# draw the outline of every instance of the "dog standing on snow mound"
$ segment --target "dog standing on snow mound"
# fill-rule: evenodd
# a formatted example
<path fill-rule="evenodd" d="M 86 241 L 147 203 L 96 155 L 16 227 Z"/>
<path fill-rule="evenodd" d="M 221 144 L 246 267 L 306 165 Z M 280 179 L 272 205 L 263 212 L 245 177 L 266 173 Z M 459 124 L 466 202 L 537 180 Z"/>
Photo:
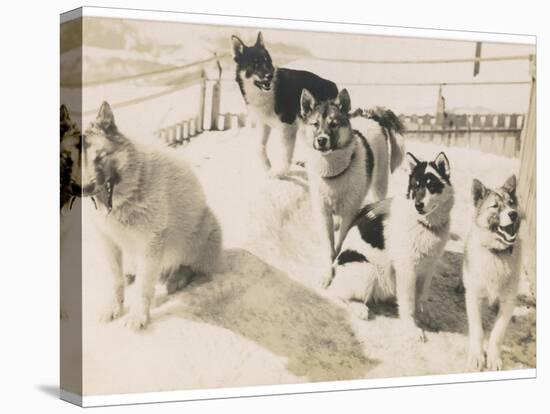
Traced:
<path fill-rule="evenodd" d="M 327 287 L 332 278 L 332 262 L 367 195 L 372 193 L 374 201 L 386 196 L 391 165 L 388 145 L 388 136 L 393 136 L 397 133 L 392 126 L 385 127 L 376 119 L 361 119 L 356 122 L 361 129 L 355 129 L 349 114 L 351 106 L 350 97 L 346 89 L 341 90 L 336 99 L 318 100 L 305 88 L 301 97 L 301 117 L 303 121 L 302 134 L 305 141 L 305 162 L 310 188 L 314 215 L 318 224 L 318 231 L 324 262 L 320 285 Z M 334 217 L 340 220 L 338 239 L 335 243 L 334 226 Z M 403 146 L 396 145 L 394 157 L 398 158 Z"/>
<path fill-rule="evenodd" d="M 516 176 L 510 176 L 499 189 L 489 189 L 476 178 L 472 185 L 472 193 L 475 210 L 472 227 L 466 240 L 463 267 L 463 275 L 469 331 L 469 365 L 471 369 L 480 371 L 486 367 L 490 370 L 502 370 L 501 346 L 515 306 L 520 276 L 521 242 L 518 235 L 521 220 L 516 193 Z M 490 303 L 499 303 L 498 315 L 489 339 L 486 358 L 483 351 L 482 300 L 487 298 Z"/>
<path fill-rule="evenodd" d="M 250 116 L 254 118 L 262 129 L 260 156 L 264 169 L 269 172 L 270 176 L 281 178 L 287 175 L 291 165 L 294 151 L 299 119 L 301 89 L 307 88 L 317 100 L 334 99 L 338 92 L 337 86 L 332 82 L 307 71 L 275 67 L 260 32 L 254 45 L 248 47 L 238 36 L 232 36 L 233 54 L 236 65 L 236 79 L 245 102 Z M 283 152 L 282 165 L 277 166 L 268 158 L 267 145 L 270 138 L 279 140 L 277 147 Z"/>
<path fill-rule="evenodd" d="M 173 275 L 183 268 L 188 272 L 211 273 L 219 270 L 222 239 L 221 230 L 216 218 L 207 205 L 201 185 L 189 166 L 181 160 L 172 159 L 169 154 L 159 149 L 142 148 L 124 136 L 115 124 L 114 115 L 108 103 L 103 102 L 96 119 L 83 134 L 81 152 L 82 196 L 91 198 L 97 208 L 93 213 L 112 278 L 112 286 L 102 320 L 109 321 L 122 316 L 125 299 L 125 268 L 135 270 L 135 288 L 130 291 L 130 309 L 126 324 L 135 329 L 145 328 L 149 321 L 155 285 L 163 275 Z"/>
<path fill-rule="evenodd" d="M 442 152 L 431 162 L 421 161 L 407 152 L 410 169 L 408 187 L 405 195 L 366 206 L 359 213 L 343 244 L 342 248 L 334 263 L 335 276 L 329 288 L 332 294 L 350 305 L 354 313 L 362 319 L 367 319 L 369 314 L 368 303 L 396 297 L 404 334 L 411 334 L 424 342 L 424 332 L 417 327 L 414 319 L 416 311 L 424 312 L 435 267 L 441 257 L 450 234 L 450 215 L 454 202 L 454 191 L 450 181 L 450 167 L 446 155 Z"/>

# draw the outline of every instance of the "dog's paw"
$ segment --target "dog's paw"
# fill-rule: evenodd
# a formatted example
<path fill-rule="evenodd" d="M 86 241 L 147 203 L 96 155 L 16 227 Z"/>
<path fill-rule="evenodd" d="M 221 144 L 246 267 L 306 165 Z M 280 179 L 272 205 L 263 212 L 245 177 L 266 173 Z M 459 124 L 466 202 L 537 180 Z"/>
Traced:
<path fill-rule="evenodd" d="M 286 178 L 288 173 L 287 170 L 272 170 L 268 172 L 268 177 L 271 179 L 282 179 Z"/>
<path fill-rule="evenodd" d="M 327 289 L 330 285 L 334 276 L 334 269 L 331 267 L 329 271 L 325 272 L 325 273 L 321 278 L 319 282 L 320 287 L 324 289 Z"/>
<path fill-rule="evenodd" d="M 469 370 L 475 371 L 479 371 L 478 372 L 482 371 L 485 366 L 485 357 L 483 352 L 482 349 L 470 349 L 468 357 L 468 366 Z"/>
<path fill-rule="evenodd" d="M 419 327 L 415 327 L 415 329 L 412 333 L 412 335 L 413 339 L 421 343 L 426 343 L 427 341 L 427 337 L 425 332 L 424 329 L 423 329 Z"/>
<path fill-rule="evenodd" d="M 418 342 L 423 343 L 427 342 L 427 338 L 425 333 L 423 329 L 417 326 L 414 320 L 406 320 L 402 322 L 402 332 L 404 336 Z"/>
<path fill-rule="evenodd" d="M 363 303 L 357 302 L 350 302 L 349 306 L 352 312 L 358 319 L 363 320 L 368 320 L 369 318 L 369 310 L 368 306 Z"/>
<path fill-rule="evenodd" d="M 104 310 L 100 314 L 100 318 L 99 316 L 101 322 L 106 323 L 110 322 L 118 318 L 122 315 L 123 311 L 123 304 L 116 301 L 112 301 L 105 306 Z"/>
<path fill-rule="evenodd" d="M 138 331 L 146 328 L 149 322 L 150 317 L 149 316 L 149 312 L 145 310 L 140 310 L 138 311 L 130 311 L 129 315 L 125 322 L 125 326 L 133 330 Z"/>
<path fill-rule="evenodd" d="M 488 351 L 487 352 L 487 369 L 490 371 L 498 371 L 502 370 L 502 366 L 503 364 L 499 350 L 489 347 Z"/>
<path fill-rule="evenodd" d="M 192 275 L 190 271 L 186 271 L 180 270 L 169 275 L 166 281 L 166 290 L 167 294 L 172 294 L 182 289 L 189 284 L 191 279 Z"/>

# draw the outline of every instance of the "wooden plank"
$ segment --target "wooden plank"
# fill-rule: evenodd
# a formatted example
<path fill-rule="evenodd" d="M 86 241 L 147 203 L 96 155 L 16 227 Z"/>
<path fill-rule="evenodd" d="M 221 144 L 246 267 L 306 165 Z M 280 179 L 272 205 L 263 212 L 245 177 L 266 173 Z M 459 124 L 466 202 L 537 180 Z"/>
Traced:
<path fill-rule="evenodd" d="M 189 138 L 189 125 L 187 121 L 183 121 L 182 124 L 182 139 L 184 140 L 188 140 Z"/>
<path fill-rule="evenodd" d="M 182 127 L 181 123 L 180 123 L 176 125 L 175 134 L 175 140 L 177 143 L 181 143 L 183 139 L 182 134 Z"/>
<path fill-rule="evenodd" d="M 196 129 L 195 118 L 192 118 L 188 120 L 189 130 L 189 137 L 194 137 L 196 134 Z"/>
<path fill-rule="evenodd" d="M 525 217 L 520 230 L 520 234 L 523 243 L 522 254 L 522 272 L 528 279 L 533 296 L 536 297 L 536 183 L 536 81 L 533 74 L 533 81 L 531 87 L 529 109 L 523 132 L 521 138 L 522 144 L 520 158 L 520 168 L 518 180 L 518 191 L 519 201 Z"/>
<path fill-rule="evenodd" d="M 199 110 L 196 122 L 197 126 L 197 129 L 200 133 L 204 127 L 204 122 L 206 106 L 206 84 L 207 80 L 206 77 L 206 73 L 203 68 L 201 71 L 201 84 L 199 100 Z"/>

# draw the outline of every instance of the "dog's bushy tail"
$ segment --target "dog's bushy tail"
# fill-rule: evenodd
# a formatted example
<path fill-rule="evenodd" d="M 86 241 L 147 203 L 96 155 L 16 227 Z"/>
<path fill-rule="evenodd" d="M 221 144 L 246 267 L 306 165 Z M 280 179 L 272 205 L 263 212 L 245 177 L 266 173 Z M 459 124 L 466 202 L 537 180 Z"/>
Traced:
<path fill-rule="evenodd" d="M 392 111 L 383 107 L 376 106 L 376 107 L 369 109 L 358 109 L 353 112 L 351 116 L 362 116 L 374 120 L 383 128 L 387 131 L 387 135 L 389 140 L 391 150 L 390 169 L 393 173 L 401 164 L 404 158 L 405 153 L 404 142 L 402 135 L 405 131 L 405 127 L 397 115 Z"/>
<path fill-rule="evenodd" d="M 388 198 L 386 199 L 367 204 L 360 209 L 356 216 L 355 222 L 362 220 L 367 220 L 371 221 L 376 219 L 380 217 L 387 216 L 390 211 L 392 199 Z"/>

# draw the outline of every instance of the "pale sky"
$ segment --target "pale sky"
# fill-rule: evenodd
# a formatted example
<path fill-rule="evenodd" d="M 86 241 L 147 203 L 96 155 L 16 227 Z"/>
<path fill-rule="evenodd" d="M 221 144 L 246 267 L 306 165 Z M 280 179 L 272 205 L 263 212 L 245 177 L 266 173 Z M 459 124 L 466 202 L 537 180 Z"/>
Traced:
<path fill-rule="evenodd" d="M 383 87 L 347 86 L 354 83 L 437 82 L 529 81 L 529 61 L 514 61 L 482 62 L 479 75 L 473 78 L 473 63 L 396 65 L 363 64 L 317 61 L 305 58 L 285 65 L 293 68 L 310 70 L 334 81 L 341 87 L 347 87 L 359 106 L 383 105 L 392 107 L 396 112 L 432 112 L 435 107 L 438 87 Z M 315 32 L 261 29 L 268 49 L 271 42 L 298 46 L 309 51 L 312 56 L 346 59 L 395 60 L 473 58 L 475 51 L 475 42 L 463 41 Z M 256 40 L 257 29 L 142 21 L 130 23 L 146 35 L 161 43 L 173 44 L 180 41 L 191 54 L 203 55 L 207 38 L 228 38 L 228 51 L 230 34 L 238 34 L 248 45 Z M 529 94 L 529 85 L 514 85 L 496 86 L 444 87 L 448 109 L 482 107 L 499 112 L 526 112 Z M 526 55 L 535 53 L 535 46 L 485 42 L 482 46 L 482 57 Z"/>
<path fill-rule="evenodd" d="M 454 64 L 362 64 L 320 61 L 306 57 L 290 62 L 272 52 L 275 64 L 280 60 L 287 67 L 309 70 L 336 82 L 340 88 L 346 87 L 350 92 L 353 106 L 366 107 L 376 105 L 386 106 L 398 113 L 434 113 L 439 86 L 398 87 L 394 86 L 358 86 L 357 83 L 450 82 L 520 81 L 529 81 L 529 62 L 525 60 L 517 61 L 482 62 L 479 75 L 473 78 L 473 62 Z M 267 48 L 282 50 L 286 46 L 304 48 L 314 57 L 342 59 L 397 60 L 474 58 L 475 42 L 464 41 L 300 31 L 261 29 Z M 229 27 L 168 22 L 125 20 L 124 22 L 144 37 L 160 45 L 181 45 L 180 49 L 171 55 L 158 57 L 176 64 L 201 60 L 215 53 L 231 53 L 230 39 L 232 34 L 237 34 L 248 44 L 254 43 L 259 29 Z M 505 113 L 526 112 L 528 103 L 530 85 L 493 85 L 489 86 L 446 86 L 443 90 L 448 109 L 461 111 L 476 108 Z M 484 42 L 482 48 L 482 57 L 526 55 L 535 53 L 535 46 Z M 243 100 L 236 90 L 227 95 L 226 104 L 230 106 Z"/>

